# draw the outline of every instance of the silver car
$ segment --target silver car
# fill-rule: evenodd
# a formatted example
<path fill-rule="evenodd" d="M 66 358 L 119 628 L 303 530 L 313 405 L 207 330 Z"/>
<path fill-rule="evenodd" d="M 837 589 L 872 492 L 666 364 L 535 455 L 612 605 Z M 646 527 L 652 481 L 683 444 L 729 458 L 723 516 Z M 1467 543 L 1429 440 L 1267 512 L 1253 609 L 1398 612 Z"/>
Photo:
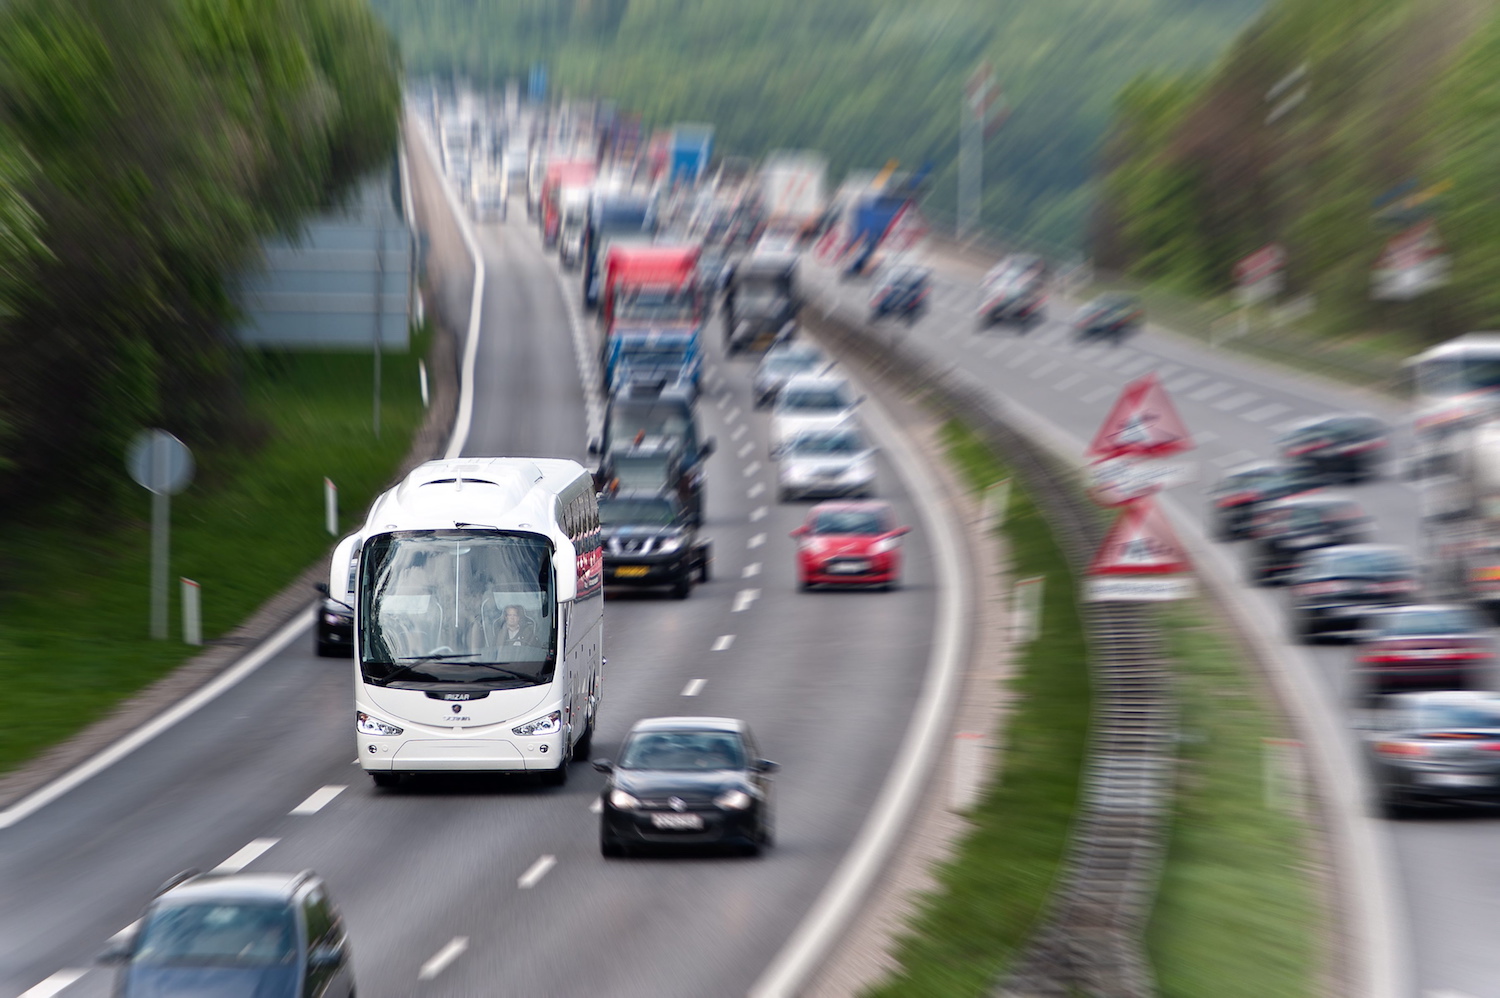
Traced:
<path fill-rule="evenodd" d="M 778 467 L 778 487 L 781 502 L 799 498 L 868 498 L 875 494 L 876 465 L 874 448 L 866 441 L 856 425 L 850 423 L 833 428 L 805 430 L 789 440 L 781 450 Z"/>
<path fill-rule="evenodd" d="M 756 407 L 764 407 L 772 404 L 787 380 L 796 375 L 814 372 L 827 364 L 827 358 L 816 346 L 803 342 L 792 342 L 773 348 L 765 354 L 754 375 L 753 382 L 753 399 Z"/>

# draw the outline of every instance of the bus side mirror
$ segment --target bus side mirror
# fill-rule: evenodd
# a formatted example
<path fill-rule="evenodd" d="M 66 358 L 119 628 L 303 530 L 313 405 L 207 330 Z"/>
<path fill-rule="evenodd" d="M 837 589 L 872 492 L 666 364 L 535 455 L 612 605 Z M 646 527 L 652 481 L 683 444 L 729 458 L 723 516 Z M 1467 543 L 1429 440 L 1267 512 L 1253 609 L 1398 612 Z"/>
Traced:
<path fill-rule="evenodd" d="M 314 590 L 325 596 L 330 595 L 330 590 L 328 584 L 324 582 L 319 582 L 314 585 Z"/>
<path fill-rule="evenodd" d="M 600 759 L 592 761 L 592 767 L 598 772 L 607 774 L 612 772 L 614 768 L 613 763 L 607 759 Z"/>

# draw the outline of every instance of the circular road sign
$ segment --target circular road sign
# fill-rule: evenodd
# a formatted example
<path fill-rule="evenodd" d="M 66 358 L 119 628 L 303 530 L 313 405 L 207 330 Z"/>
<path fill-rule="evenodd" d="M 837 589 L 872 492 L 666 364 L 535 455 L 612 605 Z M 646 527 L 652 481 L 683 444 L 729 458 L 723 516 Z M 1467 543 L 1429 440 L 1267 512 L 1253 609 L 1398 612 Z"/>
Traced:
<path fill-rule="evenodd" d="M 182 491 L 192 479 L 194 468 L 193 458 L 188 448 L 171 433 L 158 429 L 140 431 L 133 439 L 127 453 L 127 468 L 133 480 L 146 489 L 157 494 L 173 495 Z"/>

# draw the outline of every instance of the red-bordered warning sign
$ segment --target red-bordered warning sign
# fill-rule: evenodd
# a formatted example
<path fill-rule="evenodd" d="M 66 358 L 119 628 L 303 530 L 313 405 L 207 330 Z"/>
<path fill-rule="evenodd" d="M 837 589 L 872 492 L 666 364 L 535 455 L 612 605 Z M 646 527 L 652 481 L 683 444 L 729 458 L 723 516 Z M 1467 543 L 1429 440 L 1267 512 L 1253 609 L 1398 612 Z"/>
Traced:
<path fill-rule="evenodd" d="M 1182 546 L 1157 506 L 1149 500 L 1141 500 L 1128 506 L 1114 523 L 1087 570 L 1088 575 L 1127 575 L 1168 574 L 1184 572 L 1190 568 Z"/>
<path fill-rule="evenodd" d="M 1098 431 L 1087 453 L 1089 457 L 1099 460 L 1125 456 L 1146 457 L 1166 457 L 1190 450 L 1195 446 L 1184 424 L 1156 375 L 1152 372 L 1126 385 Z"/>

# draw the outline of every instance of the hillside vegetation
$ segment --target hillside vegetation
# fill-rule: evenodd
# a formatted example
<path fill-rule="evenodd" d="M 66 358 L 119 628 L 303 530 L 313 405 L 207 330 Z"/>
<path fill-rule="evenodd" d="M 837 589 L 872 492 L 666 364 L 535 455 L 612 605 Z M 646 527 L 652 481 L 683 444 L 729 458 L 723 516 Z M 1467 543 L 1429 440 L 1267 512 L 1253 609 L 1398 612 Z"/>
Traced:
<path fill-rule="evenodd" d="M 1111 164 L 1097 245 L 1101 261 L 1197 294 L 1226 291 L 1234 261 L 1274 239 L 1287 249 L 1289 291 L 1315 293 L 1318 324 L 1329 334 L 1376 329 L 1405 331 L 1410 344 L 1500 323 L 1500 199 L 1496 195 L 1496 167 L 1500 162 L 1500 11 L 1491 0 L 1278 0 L 1233 46 L 1217 66 L 1202 74 L 1141 76 L 1122 92 L 1106 156 Z M 1429 203 L 1431 217 L 1452 254 L 1452 283 L 1411 302 L 1371 302 L 1370 270 L 1396 228 L 1375 218 L 1382 196 L 1408 181 L 1414 190 L 1444 191 Z M 1306 98 L 1268 123 L 1277 102 L 1266 97 L 1277 83 L 1305 65 Z"/>
<path fill-rule="evenodd" d="M 372 0 L 400 39 L 409 73 L 457 73 L 483 83 L 524 76 L 534 61 L 547 63 L 554 92 L 607 97 L 644 114 L 648 126 L 692 119 L 716 123 L 721 148 L 754 156 L 777 147 L 814 147 L 827 153 L 835 170 L 878 167 L 892 157 L 911 167 L 930 160 L 934 167 L 931 207 L 935 215 L 951 214 L 955 200 L 957 138 L 963 81 L 982 60 L 992 63 L 1014 113 L 987 146 L 985 222 L 994 227 L 1076 246 L 1089 211 L 1095 154 L 1116 92 L 1144 67 L 1206 65 L 1260 7 L 1260 0 L 860 0 L 430 0 Z"/>

